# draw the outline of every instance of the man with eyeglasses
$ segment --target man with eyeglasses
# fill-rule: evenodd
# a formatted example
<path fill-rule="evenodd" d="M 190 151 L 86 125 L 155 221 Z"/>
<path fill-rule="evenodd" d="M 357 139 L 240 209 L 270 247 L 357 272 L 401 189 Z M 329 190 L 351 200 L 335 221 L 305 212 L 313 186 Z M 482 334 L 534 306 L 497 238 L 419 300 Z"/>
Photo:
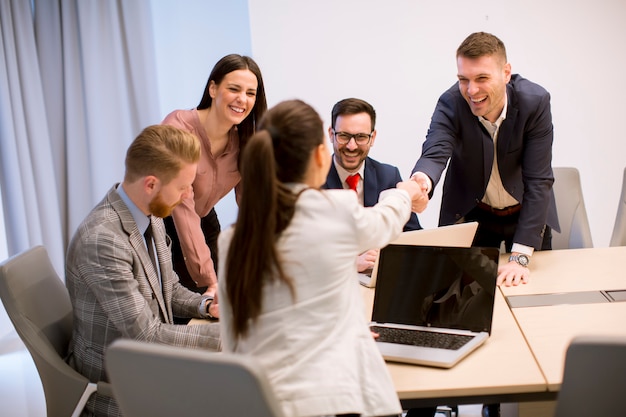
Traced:
<path fill-rule="evenodd" d="M 375 128 L 376 114 L 374 108 L 364 100 L 353 98 L 348 98 L 335 103 L 331 113 L 331 126 L 329 130 L 329 139 L 333 146 L 334 152 L 331 165 L 324 188 L 329 189 L 352 189 L 356 192 L 361 203 L 367 207 L 374 206 L 378 201 L 379 193 L 387 189 L 395 188 L 397 183 L 402 181 L 398 168 L 392 165 L 381 163 L 367 156 L 376 139 L 376 132 Z M 357 263 L 359 272 L 363 272 L 373 267 L 377 254 L 377 250 L 371 250 L 359 256 Z M 421 229 L 422 228 L 414 212 L 404 227 L 404 231 Z"/>

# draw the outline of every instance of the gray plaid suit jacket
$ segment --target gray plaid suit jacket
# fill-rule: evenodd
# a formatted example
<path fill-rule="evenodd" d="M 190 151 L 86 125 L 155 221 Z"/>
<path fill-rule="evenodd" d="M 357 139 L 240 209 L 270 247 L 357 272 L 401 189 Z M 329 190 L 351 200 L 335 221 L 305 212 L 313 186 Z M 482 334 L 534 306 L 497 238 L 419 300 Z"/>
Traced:
<path fill-rule="evenodd" d="M 117 192 L 115 185 L 90 213 L 78 228 L 69 245 L 66 262 L 66 283 L 73 306 L 74 329 L 67 362 L 92 381 L 107 380 L 103 364 L 107 347 L 117 338 L 126 338 L 179 346 L 219 350 L 219 324 L 211 324 L 194 326 L 174 325 L 172 319 L 173 315 L 184 317 L 202 317 L 200 307 L 203 297 L 183 287 L 172 268 L 171 254 L 162 219 L 153 217 L 153 233 L 161 271 L 162 291 L 157 272 L 152 264 L 141 234 L 131 213 Z M 121 415 L 115 401 L 106 397 L 94 396 L 87 405 L 88 412 L 103 416 Z"/>

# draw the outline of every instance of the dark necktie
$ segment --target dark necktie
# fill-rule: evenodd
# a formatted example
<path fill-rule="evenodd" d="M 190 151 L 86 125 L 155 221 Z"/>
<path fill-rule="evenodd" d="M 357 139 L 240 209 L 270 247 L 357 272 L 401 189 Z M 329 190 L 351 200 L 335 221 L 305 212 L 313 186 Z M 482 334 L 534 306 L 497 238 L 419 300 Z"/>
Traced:
<path fill-rule="evenodd" d="M 360 176 L 361 175 L 357 173 L 352 175 L 351 175 L 346 178 L 346 182 L 350 188 L 352 190 L 356 192 L 357 190 L 357 185 L 359 181 Z"/>
<path fill-rule="evenodd" d="M 152 231 L 152 224 L 150 223 L 144 233 L 144 236 L 148 250 L 149 255 L 156 272 L 159 274 L 159 270 L 157 264 L 157 259 L 156 254 L 154 248 L 154 241 Z"/>

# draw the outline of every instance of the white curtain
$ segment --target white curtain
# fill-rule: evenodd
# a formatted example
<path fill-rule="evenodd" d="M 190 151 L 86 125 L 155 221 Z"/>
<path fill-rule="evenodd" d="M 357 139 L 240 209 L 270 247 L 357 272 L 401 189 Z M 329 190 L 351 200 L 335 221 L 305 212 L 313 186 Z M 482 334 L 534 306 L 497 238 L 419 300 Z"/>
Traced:
<path fill-rule="evenodd" d="M 79 223 L 115 182 L 121 181 L 124 171 L 124 158 L 127 147 L 143 128 L 160 121 L 155 66 L 150 0 L 101 0 L 95 1 L 63 0 L 0 0 L 0 180 L 9 256 L 36 245 L 44 244 L 60 276 L 64 277 L 64 260 L 67 244 Z"/>
<path fill-rule="evenodd" d="M 60 207 L 55 179 L 50 136 L 47 126 L 45 106 L 30 3 L 24 0 L 0 1 L 1 50 L 0 61 L 0 132 L 1 182 L 8 250 L 11 255 L 37 244 L 45 244 L 58 271 L 62 272 L 63 248 L 63 236 Z"/>

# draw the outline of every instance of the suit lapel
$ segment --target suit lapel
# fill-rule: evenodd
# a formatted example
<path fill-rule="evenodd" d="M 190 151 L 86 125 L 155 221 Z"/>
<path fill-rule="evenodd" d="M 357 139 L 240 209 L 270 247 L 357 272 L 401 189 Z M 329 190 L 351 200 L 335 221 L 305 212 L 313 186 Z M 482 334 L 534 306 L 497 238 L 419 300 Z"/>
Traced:
<path fill-rule="evenodd" d="M 372 163 L 370 163 L 370 159 L 368 156 L 365 161 L 363 184 L 364 190 L 364 207 L 372 207 L 377 203 L 378 199 L 378 178 L 377 173 Z"/>
<path fill-rule="evenodd" d="M 499 167 L 501 163 L 503 161 L 506 154 L 507 153 L 511 143 L 510 139 L 514 137 L 513 131 L 518 113 L 518 109 L 509 104 L 506 117 L 501 126 L 498 136 L 498 147 L 497 151 Z"/>
<path fill-rule="evenodd" d="M 344 188 L 342 184 L 337 171 L 334 160 L 334 156 L 333 154 L 331 165 L 327 176 L 326 183 L 321 188 L 328 189 L 339 189 Z"/>
<path fill-rule="evenodd" d="M 129 241 L 143 267 L 146 278 L 156 298 L 162 313 L 164 317 L 171 321 L 167 312 L 168 310 L 164 298 L 158 274 L 153 265 L 147 250 L 143 234 L 139 231 L 136 223 L 132 215 L 119 195 L 114 188 L 109 193 L 109 200 L 113 208 L 117 213 L 121 221 L 123 229 L 129 236 Z M 160 233 L 153 231 L 155 241 L 157 249 L 157 254 L 160 264 L 163 258 L 159 250 L 158 238 L 155 236 Z M 142 277 L 136 277 L 138 280 Z M 161 268 L 163 272 L 163 266 Z"/>

